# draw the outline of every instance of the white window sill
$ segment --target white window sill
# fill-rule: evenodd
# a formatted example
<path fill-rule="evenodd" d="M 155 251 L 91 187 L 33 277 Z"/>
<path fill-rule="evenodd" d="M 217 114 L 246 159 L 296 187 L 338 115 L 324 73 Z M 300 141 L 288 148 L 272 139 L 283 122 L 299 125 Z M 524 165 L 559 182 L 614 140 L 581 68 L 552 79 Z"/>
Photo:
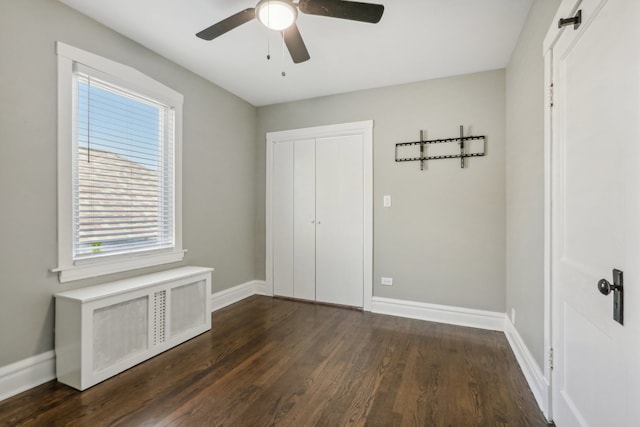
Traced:
<path fill-rule="evenodd" d="M 132 255 L 131 257 L 108 260 L 98 263 L 91 263 L 54 268 L 50 271 L 59 273 L 59 280 L 61 283 L 126 271 L 182 261 L 186 250 L 175 250 L 177 251 L 140 255 Z"/>

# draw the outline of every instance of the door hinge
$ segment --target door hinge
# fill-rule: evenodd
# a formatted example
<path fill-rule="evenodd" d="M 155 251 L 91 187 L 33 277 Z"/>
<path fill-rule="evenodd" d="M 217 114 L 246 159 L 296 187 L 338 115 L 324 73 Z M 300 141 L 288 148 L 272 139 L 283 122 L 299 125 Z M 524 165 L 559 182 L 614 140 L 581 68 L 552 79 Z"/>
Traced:
<path fill-rule="evenodd" d="M 552 107 L 553 107 L 554 103 L 554 87 L 553 83 L 551 83 L 548 89 L 548 98 L 549 106 Z"/>
<path fill-rule="evenodd" d="M 554 366 L 553 363 L 553 348 L 549 348 L 548 352 L 548 356 L 549 368 L 552 370 Z"/>

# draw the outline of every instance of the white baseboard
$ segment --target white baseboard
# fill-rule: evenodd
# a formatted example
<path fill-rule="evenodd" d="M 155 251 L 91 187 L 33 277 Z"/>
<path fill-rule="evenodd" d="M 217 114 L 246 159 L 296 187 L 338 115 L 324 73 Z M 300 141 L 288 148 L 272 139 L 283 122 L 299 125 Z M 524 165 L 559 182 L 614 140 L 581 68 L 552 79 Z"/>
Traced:
<path fill-rule="evenodd" d="M 14 363 L 0 368 L 0 401 L 3 400 L 56 378 L 55 371 L 55 352 L 52 350 Z"/>
<path fill-rule="evenodd" d="M 551 397 L 551 392 L 550 385 L 543 373 L 511 321 L 507 316 L 505 323 L 505 334 L 507 339 L 531 390 L 540 408 L 547 419 L 550 419 Z"/>
<path fill-rule="evenodd" d="M 220 309 L 256 294 L 265 295 L 265 281 L 253 280 L 222 291 L 213 293 L 211 297 L 211 304 L 212 312 Z"/>
<path fill-rule="evenodd" d="M 394 299 L 374 296 L 372 299 L 372 312 L 377 313 L 416 319 L 489 330 L 504 331 L 505 317 L 505 313 L 480 310 L 449 306 Z"/>

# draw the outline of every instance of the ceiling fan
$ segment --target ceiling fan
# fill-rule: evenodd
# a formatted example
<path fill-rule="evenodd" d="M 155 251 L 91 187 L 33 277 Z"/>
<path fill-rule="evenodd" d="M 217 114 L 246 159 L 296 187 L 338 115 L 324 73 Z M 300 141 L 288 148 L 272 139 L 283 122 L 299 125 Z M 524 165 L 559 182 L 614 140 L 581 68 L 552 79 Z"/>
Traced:
<path fill-rule="evenodd" d="M 254 8 L 248 8 L 229 17 L 197 33 L 196 36 L 205 40 L 212 40 L 239 26 L 256 18 L 264 25 L 273 30 L 280 31 L 294 63 L 300 63 L 310 59 L 307 49 L 295 22 L 299 11 L 306 14 L 351 20 L 370 23 L 378 23 L 384 11 L 384 5 L 341 0 L 300 0 L 297 4 L 290 0 L 260 0 Z"/>

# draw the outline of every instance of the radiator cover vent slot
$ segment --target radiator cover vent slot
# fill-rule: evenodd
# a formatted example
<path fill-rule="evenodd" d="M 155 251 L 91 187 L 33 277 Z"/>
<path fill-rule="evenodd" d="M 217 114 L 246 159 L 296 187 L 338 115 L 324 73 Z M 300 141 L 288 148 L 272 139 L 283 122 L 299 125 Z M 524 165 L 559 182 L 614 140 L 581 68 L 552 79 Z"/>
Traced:
<path fill-rule="evenodd" d="M 166 308 L 166 291 L 162 290 L 154 293 L 154 316 L 153 321 L 154 325 L 153 340 L 153 345 L 155 346 L 161 344 L 165 342 Z"/>

